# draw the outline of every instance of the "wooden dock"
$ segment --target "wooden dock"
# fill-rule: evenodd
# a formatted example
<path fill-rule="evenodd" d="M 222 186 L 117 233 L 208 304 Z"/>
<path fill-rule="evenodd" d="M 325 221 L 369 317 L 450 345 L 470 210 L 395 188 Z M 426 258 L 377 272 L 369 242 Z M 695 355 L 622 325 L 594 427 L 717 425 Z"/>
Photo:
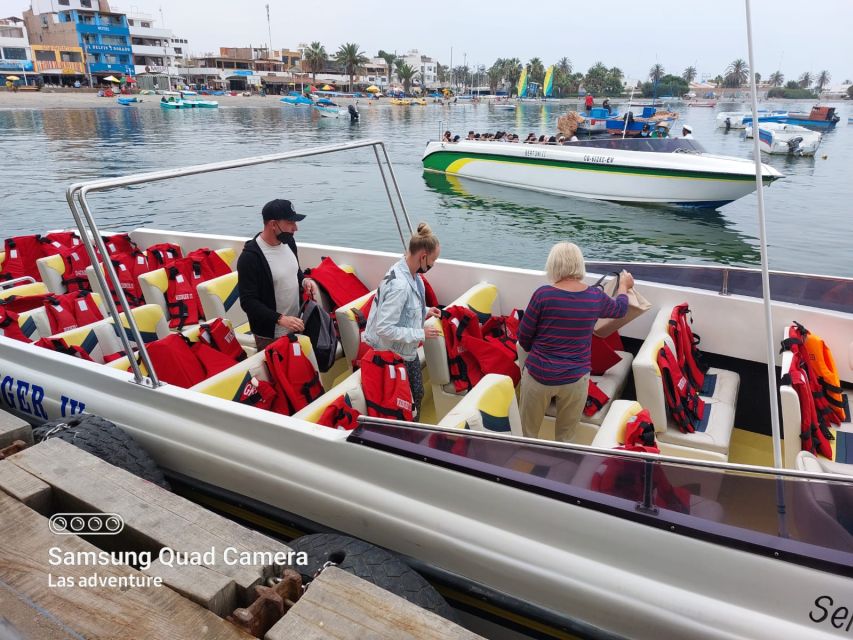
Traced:
<path fill-rule="evenodd" d="M 253 637 L 224 619 L 238 607 L 247 607 L 256 597 L 255 589 L 281 573 L 282 565 L 274 563 L 226 563 L 226 548 L 232 559 L 241 552 L 289 553 L 285 544 L 246 528 L 107 463 L 61 440 L 52 439 L 0 460 L 0 637 L 47 640 L 94 638 L 244 639 Z M 322 572 L 285 616 L 262 636 L 270 640 L 376 639 L 381 640 L 436 639 L 473 640 L 480 637 L 342 570 L 332 567 Z M 117 513 L 124 519 L 124 529 L 116 536 L 56 534 L 49 526 L 49 517 L 59 513 Z M 28 429 L 0 414 L 0 448 L 27 436 Z M 168 566 L 157 559 L 163 548 L 188 555 L 209 553 L 201 564 Z M 123 552 L 136 558 L 151 558 L 150 566 L 114 562 Z M 75 559 L 108 557 L 109 563 L 66 563 L 69 554 Z"/>

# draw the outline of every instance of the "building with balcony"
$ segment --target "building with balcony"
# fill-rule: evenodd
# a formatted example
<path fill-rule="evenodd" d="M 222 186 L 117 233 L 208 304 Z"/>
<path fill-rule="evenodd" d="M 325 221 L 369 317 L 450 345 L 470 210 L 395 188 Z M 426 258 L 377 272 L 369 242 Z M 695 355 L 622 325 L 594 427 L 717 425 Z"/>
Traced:
<path fill-rule="evenodd" d="M 29 42 L 23 20 L 16 17 L 0 19 L 0 84 L 5 83 L 7 76 L 15 76 L 21 79 L 17 81 L 21 84 L 31 84 L 35 82 L 36 78 Z"/>
<path fill-rule="evenodd" d="M 413 68 L 418 73 L 413 79 L 413 86 L 419 86 L 427 89 L 438 87 L 437 72 L 437 61 L 425 55 L 420 54 L 418 50 L 413 49 L 404 55 L 398 57 L 399 59 Z"/>
<path fill-rule="evenodd" d="M 254 70 L 254 60 L 249 57 L 233 57 L 226 55 L 219 55 L 208 54 L 189 61 L 186 73 L 190 84 L 216 89 L 240 91 L 261 85 L 260 75 Z"/>
<path fill-rule="evenodd" d="M 23 15 L 31 45 L 70 47 L 82 48 L 85 72 L 94 85 L 108 76 L 124 76 L 131 77 L 135 75 L 129 29 L 125 15 L 111 10 L 107 0 L 32 0 L 31 7 Z"/>
<path fill-rule="evenodd" d="M 133 62 L 139 88 L 144 89 L 168 89 L 179 83 L 188 83 L 186 69 L 189 60 L 187 39 L 177 38 L 171 30 L 158 25 L 152 15 L 135 11 L 126 13 L 130 36 Z"/>
<path fill-rule="evenodd" d="M 46 84 L 63 85 L 69 85 L 78 80 L 82 82 L 86 77 L 86 68 L 83 51 L 80 47 L 57 45 L 32 45 L 33 61 L 35 70 Z"/>

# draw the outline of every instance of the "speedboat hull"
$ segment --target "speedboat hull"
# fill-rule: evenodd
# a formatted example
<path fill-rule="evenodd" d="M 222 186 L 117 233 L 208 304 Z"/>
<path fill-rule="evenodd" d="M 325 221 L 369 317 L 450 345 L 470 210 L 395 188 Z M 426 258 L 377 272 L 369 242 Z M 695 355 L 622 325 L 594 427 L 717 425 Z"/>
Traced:
<path fill-rule="evenodd" d="M 345 111 L 337 107 L 314 105 L 314 109 L 323 117 L 330 118 L 336 118 L 346 113 Z"/>
<path fill-rule="evenodd" d="M 762 152 L 781 155 L 814 156 L 821 142 L 822 134 L 799 126 L 782 123 L 765 123 L 759 125 L 759 147 Z M 752 127 L 747 127 L 747 137 L 752 137 L 753 133 Z"/>
<path fill-rule="evenodd" d="M 756 189 L 754 165 L 750 160 L 699 153 L 659 153 L 597 146 L 584 142 L 558 146 L 513 144 L 509 143 L 461 141 L 457 143 L 430 142 L 422 158 L 425 170 L 461 176 L 502 185 L 567 196 L 614 201 L 659 204 L 703 208 L 719 207 L 749 194 Z M 781 174 L 770 166 L 762 165 L 765 183 L 780 178 Z"/>

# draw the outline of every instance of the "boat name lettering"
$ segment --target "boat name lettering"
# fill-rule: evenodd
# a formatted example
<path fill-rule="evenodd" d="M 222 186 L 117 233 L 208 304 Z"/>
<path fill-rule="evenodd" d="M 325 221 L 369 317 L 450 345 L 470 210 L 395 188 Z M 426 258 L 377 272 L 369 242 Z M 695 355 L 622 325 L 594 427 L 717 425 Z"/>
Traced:
<path fill-rule="evenodd" d="M 547 157 L 545 152 L 540 150 L 535 150 L 529 149 L 531 150 L 525 150 L 524 157 L 536 157 L 543 158 Z"/>
<path fill-rule="evenodd" d="M 17 380 L 7 375 L 0 378 L 0 403 L 5 404 L 7 408 L 39 418 L 49 419 L 42 404 L 45 395 L 43 387 L 20 379 Z"/>
<path fill-rule="evenodd" d="M 833 598 L 827 595 L 821 595 L 814 600 L 814 609 L 809 612 L 809 619 L 817 625 L 827 621 L 834 628 L 849 633 L 853 624 L 853 605 L 849 606 L 835 605 Z"/>
<path fill-rule="evenodd" d="M 612 164 L 614 161 L 614 157 L 610 156 L 590 155 L 583 155 L 583 161 L 586 162 L 602 164 Z"/>

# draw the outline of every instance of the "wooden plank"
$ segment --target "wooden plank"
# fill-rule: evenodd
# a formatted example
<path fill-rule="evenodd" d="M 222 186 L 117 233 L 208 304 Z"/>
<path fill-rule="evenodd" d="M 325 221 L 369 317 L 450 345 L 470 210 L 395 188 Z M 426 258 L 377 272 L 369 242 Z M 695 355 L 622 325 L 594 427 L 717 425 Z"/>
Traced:
<path fill-rule="evenodd" d="M 312 583 L 298 602 L 265 636 L 264 640 L 331 640 L 482 640 L 481 636 L 475 634 L 376 586 L 335 567 L 329 567 Z"/>
<path fill-rule="evenodd" d="M 31 446 L 33 443 L 32 428 L 27 422 L 5 411 L 0 411 L 0 448 L 4 448 L 17 440 L 22 440 Z"/>
<path fill-rule="evenodd" d="M 270 564 L 228 564 L 224 555 L 229 547 L 241 551 L 279 551 L 286 554 L 290 549 L 286 546 L 229 521 L 155 485 L 111 465 L 61 440 L 51 439 L 12 456 L 8 460 L 52 486 L 55 500 L 67 511 L 112 512 L 120 514 L 126 523 L 122 541 L 125 548 L 145 549 L 157 554 L 163 546 L 179 552 L 213 552 L 213 560 L 203 564 L 211 570 L 233 580 L 238 587 L 238 598 L 245 602 L 249 590 L 271 575 L 273 568 Z M 214 587 L 199 589 L 197 601 L 203 601 Z"/>
<path fill-rule="evenodd" d="M 3 491 L 43 515 L 47 515 L 51 501 L 51 486 L 7 460 L 1 460 L 0 465 L 0 491 Z"/>
<path fill-rule="evenodd" d="M 50 565 L 49 547 L 60 547 L 63 552 L 98 552 L 98 548 L 75 536 L 57 536 L 49 531 L 47 519 L 7 495 L 0 493 L 0 512 L 4 516 L 0 521 L 0 580 L 5 588 L 24 597 L 32 605 L 36 615 L 61 622 L 67 635 L 89 638 L 174 638 L 217 640 L 248 640 L 248 636 L 230 624 L 164 586 L 132 586 L 116 588 L 60 587 L 55 585 L 59 576 L 81 579 L 96 574 L 102 578 L 146 580 L 143 574 L 127 566 Z"/>
<path fill-rule="evenodd" d="M 196 603 L 224 618 L 229 615 L 243 603 L 238 600 L 237 586 L 233 580 L 203 566 L 167 566 L 158 560 L 153 562 L 150 568 L 143 570 L 146 575 L 161 577 L 167 586 Z"/>

